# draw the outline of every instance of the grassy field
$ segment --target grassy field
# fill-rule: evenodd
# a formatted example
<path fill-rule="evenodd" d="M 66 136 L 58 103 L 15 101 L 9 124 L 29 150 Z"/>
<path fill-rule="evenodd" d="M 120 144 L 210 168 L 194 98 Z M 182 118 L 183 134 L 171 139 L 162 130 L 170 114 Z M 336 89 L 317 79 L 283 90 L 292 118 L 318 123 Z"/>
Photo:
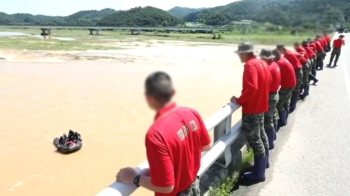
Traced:
<path fill-rule="evenodd" d="M 290 45 L 295 42 L 299 42 L 311 36 L 309 35 L 293 35 L 278 33 L 263 33 L 265 32 L 250 34 L 243 34 L 239 32 L 217 32 L 213 34 L 178 33 L 147 32 L 143 32 L 139 35 L 131 35 L 129 31 L 100 31 L 101 36 L 89 35 L 89 30 L 58 30 L 54 29 L 50 32 L 52 37 L 63 37 L 74 38 L 77 40 L 71 41 L 62 41 L 54 39 L 49 39 L 43 40 L 38 38 L 28 37 L 0 37 L 0 49 L 17 49 L 40 50 L 86 50 L 90 49 L 99 50 L 117 49 L 119 48 L 109 43 L 119 41 L 126 42 L 130 41 L 145 42 L 152 40 L 170 40 L 179 41 L 202 42 L 206 42 L 228 44 L 233 44 L 245 41 L 249 41 L 255 44 L 274 45 L 281 43 L 288 45 Z M 38 35 L 42 32 L 38 29 L 0 29 L 0 32 L 18 32 L 34 35 Z"/>

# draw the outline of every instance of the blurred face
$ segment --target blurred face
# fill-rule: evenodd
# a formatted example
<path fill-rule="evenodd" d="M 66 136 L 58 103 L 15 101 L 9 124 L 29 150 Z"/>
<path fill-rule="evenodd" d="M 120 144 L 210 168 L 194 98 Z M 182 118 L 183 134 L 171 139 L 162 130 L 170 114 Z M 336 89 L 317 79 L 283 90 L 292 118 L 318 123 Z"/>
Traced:
<path fill-rule="evenodd" d="M 338 37 L 342 40 L 344 37 Z"/>
<path fill-rule="evenodd" d="M 156 99 L 152 96 L 147 94 L 146 92 L 145 95 L 146 101 L 148 105 L 151 109 L 156 111 L 158 110 L 166 104 L 168 103 L 161 103 Z M 172 93 L 172 96 L 176 95 L 175 94 L 175 89 Z"/>
<path fill-rule="evenodd" d="M 278 51 L 282 54 L 286 53 L 284 52 L 286 51 L 282 48 L 278 49 Z"/>
<path fill-rule="evenodd" d="M 298 45 L 294 45 L 294 49 L 297 49 Z"/>
<path fill-rule="evenodd" d="M 156 110 L 157 101 L 154 99 L 155 98 L 151 96 L 146 93 L 145 94 L 146 101 L 148 105 L 152 110 Z"/>
<path fill-rule="evenodd" d="M 245 63 L 247 61 L 247 57 L 248 57 L 247 53 L 239 53 L 238 55 L 240 59 L 241 63 Z"/>

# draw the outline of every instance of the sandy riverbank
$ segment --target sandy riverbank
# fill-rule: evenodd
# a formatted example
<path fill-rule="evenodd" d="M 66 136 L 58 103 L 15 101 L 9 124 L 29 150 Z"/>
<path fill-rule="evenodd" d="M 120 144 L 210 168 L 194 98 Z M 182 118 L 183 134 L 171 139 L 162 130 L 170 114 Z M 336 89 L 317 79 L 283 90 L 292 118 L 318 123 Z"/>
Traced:
<path fill-rule="evenodd" d="M 1 50 L 0 56 L 6 60 L 0 60 L 0 116 L 1 122 L 0 139 L 0 166 L 1 170 L 0 195 L 11 196 L 33 195 L 37 196 L 81 195 L 93 195 L 115 180 L 114 176 L 121 166 L 135 166 L 145 160 L 144 135 L 153 118 L 153 112 L 147 108 L 143 95 L 143 83 L 146 76 L 153 71 L 162 70 L 171 74 L 177 91 L 176 100 L 178 104 L 196 108 L 205 119 L 227 103 L 232 95 L 239 95 L 241 88 L 241 82 L 243 67 L 238 58 L 233 52 L 237 46 L 202 43 L 174 42 L 155 43 L 150 46 L 134 43 L 127 49 L 111 51 L 61 52 L 49 51 L 19 51 Z M 76 130 L 82 134 L 84 146 L 79 152 L 69 155 L 62 155 L 55 153 L 52 143 L 53 138 L 69 130 Z M 140 196 L 153 195 L 147 191 L 141 190 L 134 194 Z M 238 119 L 241 115 L 237 112 L 233 118 Z"/>

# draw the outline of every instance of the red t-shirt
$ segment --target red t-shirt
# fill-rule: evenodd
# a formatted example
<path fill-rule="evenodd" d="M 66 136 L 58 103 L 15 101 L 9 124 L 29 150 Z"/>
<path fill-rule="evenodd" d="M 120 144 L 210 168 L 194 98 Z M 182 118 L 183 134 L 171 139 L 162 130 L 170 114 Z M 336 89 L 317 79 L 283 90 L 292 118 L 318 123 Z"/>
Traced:
<path fill-rule="evenodd" d="M 293 65 L 294 69 L 298 69 L 303 67 L 302 66 L 296 54 L 293 52 L 289 50 L 288 49 L 284 55 L 285 58 Z"/>
<path fill-rule="evenodd" d="M 309 46 L 304 46 L 306 47 L 303 47 L 307 53 L 307 58 L 310 59 L 313 57 L 314 57 L 315 54 Z"/>
<path fill-rule="evenodd" d="M 245 63 L 243 77 L 243 85 L 242 92 L 241 96 L 237 99 L 237 103 L 242 106 L 242 112 L 245 114 L 258 114 L 263 113 L 268 111 L 268 103 L 271 83 L 272 81 L 271 74 L 267 63 L 259 59 L 258 60 L 255 56 L 250 59 Z"/>
<path fill-rule="evenodd" d="M 176 194 L 185 190 L 192 184 L 196 177 L 200 167 L 202 147 L 208 145 L 211 141 L 206 128 L 200 115 L 195 110 L 184 107 L 177 107 L 174 102 L 158 111 L 153 124 L 149 129 L 146 135 L 145 141 L 148 161 L 150 170 L 151 183 L 155 186 L 162 187 L 167 187 L 174 186 L 174 190 L 170 194 L 155 193 L 155 196 L 176 196 Z"/>
<path fill-rule="evenodd" d="M 328 43 L 326 38 L 324 38 L 326 37 L 322 38 L 323 46 L 324 49 L 327 47 Z"/>
<path fill-rule="evenodd" d="M 331 41 L 329 36 L 327 35 L 324 36 L 324 37 L 327 43 L 327 44 Z"/>
<path fill-rule="evenodd" d="M 319 52 L 323 50 L 322 47 L 321 43 L 319 42 L 321 41 L 316 41 L 314 42 L 316 49 L 316 51 Z"/>
<path fill-rule="evenodd" d="M 269 64 L 269 69 L 271 73 L 272 81 L 270 89 L 270 92 L 274 92 L 272 93 L 278 92 L 281 82 L 281 76 L 280 69 L 277 63 L 275 62 L 271 62 L 273 63 Z"/>
<path fill-rule="evenodd" d="M 309 45 L 313 52 L 316 54 L 317 50 L 316 51 L 316 46 L 314 42 L 310 42 Z"/>
<path fill-rule="evenodd" d="M 277 63 L 280 69 L 281 79 L 281 88 L 287 89 L 285 88 L 291 88 L 295 86 L 296 84 L 296 78 L 294 69 L 292 65 L 286 58 L 282 57 L 275 63 Z"/>
<path fill-rule="evenodd" d="M 300 46 L 296 48 L 296 50 L 299 55 L 297 55 L 298 58 L 301 64 L 303 64 L 307 63 L 308 56 L 306 50 L 302 47 Z M 305 56 L 302 56 L 303 55 Z"/>
<path fill-rule="evenodd" d="M 343 46 L 344 40 L 341 39 L 337 39 L 333 41 L 333 46 L 335 49 L 339 49 Z"/>

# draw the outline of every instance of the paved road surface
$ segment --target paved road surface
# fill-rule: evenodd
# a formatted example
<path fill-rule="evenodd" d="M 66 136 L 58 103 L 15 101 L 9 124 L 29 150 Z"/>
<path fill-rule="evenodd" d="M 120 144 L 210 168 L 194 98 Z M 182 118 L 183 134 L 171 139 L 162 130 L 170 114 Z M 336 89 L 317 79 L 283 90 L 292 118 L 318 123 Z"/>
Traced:
<path fill-rule="evenodd" d="M 345 40 L 348 45 L 342 50 L 342 55 L 337 68 L 326 68 L 322 71 L 318 72 L 317 77 L 320 80 L 317 86 L 311 86 L 310 95 L 304 102 L 299 102 L 296 112 L 290 117 L 288 127 L 281 129 L 278 134 L 278 138 L 276 147 L 271 153 L 272 167 L 266 171 L 267 181 L 259 184 L 248 187 L 244 187 L 240 186 L 238 190 L 233 193 L 232 196 L 343 196 L 350 195 L 350 78 L 350 34 L 346 34 Z M 325 62 L 328 63 L 330 54 L 328 52 Z"/>

